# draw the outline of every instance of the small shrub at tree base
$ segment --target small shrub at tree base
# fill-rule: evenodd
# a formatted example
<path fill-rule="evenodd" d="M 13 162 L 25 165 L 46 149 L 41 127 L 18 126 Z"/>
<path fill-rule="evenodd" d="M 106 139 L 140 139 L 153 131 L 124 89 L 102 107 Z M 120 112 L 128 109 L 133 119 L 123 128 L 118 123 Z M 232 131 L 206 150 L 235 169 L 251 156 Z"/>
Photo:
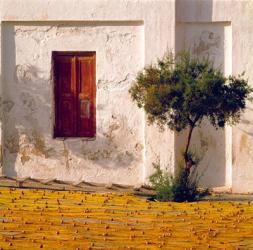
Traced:
<path fill-rule="evenodd" d="M 155 170 L 154 174 L 150 176 L 149 180 L 153 189 L 156 191 L 156 196 L 157 200 L 162 201 L 169 201 L 173 199 L 172 188 L 172 177 L 166 172 L 162 171 L 159 165 L 160 164 L 153 164 Z"/>
<path fill-rule="evenodd" d="M 173 197 L 173 201 L 179 202 L 188 201 L 194 201 L 199 199 L 200 197 L 200 192 L 198 191 L 197 184 L 198 184 L 197 179 L 195 175 L 192 175 L 188 176 L 187 170 L 182 166 L 184 165 L 180 165 L 178 168 L 174 178 L 173 177 L 172 189 Z"/>
<path fill-rule="evenodd" d="M 195 171 L 193 171 L 190 176 L 186 173 L 186 169 L 181 164 L 177 169 L 175 176 L 173 177 L 166 172 L 162 170 L 158 164 L 153 164 L 155 169 L 154 174 L 150 176 L 149 180 L 153 189 L 156 191 L 156 199 L 160 201 L 174 201 L 178 202 L 189 201 L 195 201 L 208 194 L 208 190 L 199 191 L 198 187 L 198 183 L 199 179 Z"/>
<path fill-rule="evenodd" d="M 199 183 L 201 175 L 199 175 L 197 167 L 201 159 L 201 157 L 194 152 L 190 151 L 188 151 L 188 153 L 187 158 L 192 160 L 193 163 L 194 161 L 194 166 L 195 166 L 189 173 L 189 169 L 185 168 L 184 165 L 184 155 L 179 159 L 177 168 L 176 169 L 175 177 L 173 179 L 172 187 L 173 197 L 173 201 L 181 202 L 186 201 L 194 201 L 198 200 L 203 197 L 210 194 L 208 189 L 200 189 L 199 187 Z"/>

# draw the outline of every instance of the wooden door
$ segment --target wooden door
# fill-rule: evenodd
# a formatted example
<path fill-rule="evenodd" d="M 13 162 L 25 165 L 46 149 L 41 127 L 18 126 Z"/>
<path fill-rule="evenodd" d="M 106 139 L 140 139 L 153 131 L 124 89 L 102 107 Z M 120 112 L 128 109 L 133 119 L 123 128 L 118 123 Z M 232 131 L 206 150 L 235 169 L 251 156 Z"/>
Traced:
<path fill-rule="evenodd" d="M 96 124 L 95 101 L 96 97 L 95 90 L 95 69 L 96 65 L 95 58 L 95 53 L 93 52 L 74 53 L 54 52 L 53 56 L 54 64 L 55 94 L 55 137 L 94 137 L 96 133 Z"/>
<path fill-rule="evenodd" d="M 89 56 L 77 57 L 77 65 L 78 87 L 78 102 L 79 102 L 77 114 L 78 114 L 77 132 L 78 136 L 85 137 L 92 137 L 95 133 L 95 77 L 94 79 L 95 71 L 95 55 Z"/>

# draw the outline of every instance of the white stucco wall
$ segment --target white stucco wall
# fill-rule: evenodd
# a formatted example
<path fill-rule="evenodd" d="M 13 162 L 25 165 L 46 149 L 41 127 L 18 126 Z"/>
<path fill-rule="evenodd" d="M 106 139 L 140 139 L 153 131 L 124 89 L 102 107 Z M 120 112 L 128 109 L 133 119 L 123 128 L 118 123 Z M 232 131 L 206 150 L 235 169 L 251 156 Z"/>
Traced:
<path fill-rule="evenodd" d="M 69 25 L 57 23 L 34 23 L 10 23 L 3 26 L 4 70 L 3 76 L 5 81 L 3 102 L 6 103 L 4 113 L 4 134 L 5 150 L 4 166 L 8 175 L 29 176 L 36 178 L 51 178 L 93 181 L 98 175 L 101 182 L 116 181 L 122 183 L 126 178 L 136 183 L 140 182 L 143 163 L 142 151 L 143 147 L 143 117 L 140 111 L 130 99 L 128 89 L 136 72 L 143 64 L 143 51 L 142 46 L 143 28 L 141 23 L 117 23 L 111 24 L 101 23 L 75 24 Z M 97 135 L 95 141 L 88 141 L 77 139 L 71 139 L 61 140 L 52 138 L 54 119 L 53 87 L 51 65 L 51 57 L 52 51 L 96 51 L 97 70 Z"/>
<path fill-rule="evenodd" d="M 128 90 L 137 72 L 146 64 L 150 63 L 163 54 L 167 48 L 174 48 L 175 1 L 106 1 L 102 0 L 90 1 L 85 0 L 73 1 L 44 1 L 40 0 L 24 2 L 20 0 L 13 1 L 1 1 L 1 41 L 2 65 L 1 76 L 3 116 L 3 173 L 13 177 L 54 178 L 62 180 L 99 182 L 106 183 L 111 182 L 135 185 L 142 184 L 153 170 L 152 162 L 159 160 L 163 166 L 172 169 L 174 160 L 174 151 L 173 147 L 174 139 L 173 133 L 167 131 L 162 133 L 155 128 L 146 125 L 145 116 L 130 99 Z M 97 97 L 97 134 L 96 139 L 92 141 L 83 139 L 53 139 L 54 109 L 54 103 L 52 73 L 52 51 L 96 51 L 97 71 L 96 79 Z"/>

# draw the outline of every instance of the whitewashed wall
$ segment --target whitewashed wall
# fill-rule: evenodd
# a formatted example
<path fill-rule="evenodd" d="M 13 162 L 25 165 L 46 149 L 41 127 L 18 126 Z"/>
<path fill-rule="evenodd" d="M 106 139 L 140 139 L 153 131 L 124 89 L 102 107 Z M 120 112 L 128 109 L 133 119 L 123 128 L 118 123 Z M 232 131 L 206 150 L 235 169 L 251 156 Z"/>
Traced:
<path fill-rule="evenodd" d="M 1 1 L 1 29 L 2 77 L 1 86 L 3 90 L 2 96 L 3 118 L 3 174 L 13 177 L 54 178 L 62 180 L 99 182 L 106 183 L 110 182 L 136 185 L 142 184 L 153 170 L 152 162 L 159 160 L 163 167 L 173 168 L 173 134 L 169 132 L 160 133 L 156 128 L 146 126 L 144 113 L 131 101 L 128 91 L 138 71 L 164 53 L 166 49 L 174 47 L 174 34 L 175 6 L 174 1 L 107 1 L 102 0 L 90 1 L 85 0 L 75 1 L 48 1 L 36 0 L 24 2 L 20 0 Z M 53 139 L 54 110 L 54 103 L 52 73 L 52 51 L 96 51 L 97 73 L 96 77 L 97 99 L 97 135 L 95 140 L 75 139 Z"/>

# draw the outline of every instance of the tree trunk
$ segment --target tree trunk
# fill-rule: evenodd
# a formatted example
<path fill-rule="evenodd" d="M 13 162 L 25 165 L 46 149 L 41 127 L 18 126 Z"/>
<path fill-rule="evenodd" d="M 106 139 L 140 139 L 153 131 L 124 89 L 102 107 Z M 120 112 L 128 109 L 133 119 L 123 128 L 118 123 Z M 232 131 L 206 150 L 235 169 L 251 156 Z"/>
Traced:
<path fill-rule="evenodd" d="M 191 167 L 194 165 L 194 162 L 190 156 L 189 158 L 188 152 L 190 144 L 192 134 L 194 127 L 195 126 L 190 126 L 189 132 L 188 134 L 187 143 L 185 149 L 184 155 L 185 167 L 187 173 L 190 174 Z"/>

